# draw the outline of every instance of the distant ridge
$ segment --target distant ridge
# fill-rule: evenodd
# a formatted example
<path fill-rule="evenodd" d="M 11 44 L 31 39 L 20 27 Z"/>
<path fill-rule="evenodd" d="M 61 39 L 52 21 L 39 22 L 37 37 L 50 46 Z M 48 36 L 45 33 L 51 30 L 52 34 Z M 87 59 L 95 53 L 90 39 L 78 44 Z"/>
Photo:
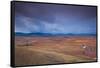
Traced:
<path fill-rule="evenodd" d="M 56 34 L 48 33 L 38 33 L 40 32 L 34 33 L 26 33 L 16 32 L 15 35 L 18 36 L 96 36 L 96 34 L 84 34 L 86 33 L 82 34 L 75 34 L 71 33 L 65 34 L 60 33 Z"/>
<path fill-rule="evenodd" d="M 53 35 L 49 33 L 22 33 L 18 32 L 16 33 L 15 34 L 15 35 L 20 36 L 33 36 L 31 35 L 35 36 L 34 35 L 40 36 L 47 35 Z"/>

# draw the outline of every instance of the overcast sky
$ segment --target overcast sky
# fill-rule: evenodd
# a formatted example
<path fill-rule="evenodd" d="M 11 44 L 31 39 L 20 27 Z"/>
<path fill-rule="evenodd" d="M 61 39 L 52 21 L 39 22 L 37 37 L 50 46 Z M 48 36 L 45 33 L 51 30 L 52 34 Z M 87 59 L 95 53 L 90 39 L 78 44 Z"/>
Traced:
<path fill-rule="evenodd" d="M 96 32 L 96 7 L 79 6 L 63 5 L 46 4 L 31 3 L 27 3 L 17 2 L 15 4 L 15 32 L 30 33 L 38 33 L 36 32 L 45 33 L 50 33 L 54 34 L 61 33 L 67 34 L 68 33 L 78 34 L 83 33 L 95 34 Z"/>

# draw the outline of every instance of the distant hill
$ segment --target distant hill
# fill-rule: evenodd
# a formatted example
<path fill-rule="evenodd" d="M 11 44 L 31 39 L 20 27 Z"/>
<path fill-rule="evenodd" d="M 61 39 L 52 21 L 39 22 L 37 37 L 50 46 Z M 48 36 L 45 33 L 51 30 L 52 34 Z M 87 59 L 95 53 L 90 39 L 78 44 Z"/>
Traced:
<path fill-rule="evenodd" d="M 35 36 L 33 35 L 38 36 L 48 36 L 53 34 L 47 33 L 21 33 L 17 32 L 16 34 L 15 32 L 15 35 L 20 36 Z"/>
<path fill-rule="evenodd" d="M 59 34 L 45 33 L 38 33 L 40 32 L 34 33 L 26 33 L 16 32 L 15 35 L 18 36 L 96 36 L 96 34 L 74 34 L 70 33 L 66 34 L 59 33 Z"/>

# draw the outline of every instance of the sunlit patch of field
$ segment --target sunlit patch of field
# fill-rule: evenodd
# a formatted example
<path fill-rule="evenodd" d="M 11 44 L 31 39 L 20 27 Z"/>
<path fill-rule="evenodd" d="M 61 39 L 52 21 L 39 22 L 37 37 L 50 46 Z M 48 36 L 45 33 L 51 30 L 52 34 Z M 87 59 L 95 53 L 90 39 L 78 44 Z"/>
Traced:
<path fill-rule="evenodd" d="M 29 65 L 34 65 L 49 64 L 55 64 L 64 63 L 68 63 L 83 62 L 96 61 L 96 37 L 94 36 L 88 36 L 90 37 L 86 36 L 87 37 L 83 36 L 74 36 L 70 37 L 72 36 L 66 37 L 62 36 L 56 37 L 37 37 L 31 36 L 33 37 L 16 36 L 15 41 L 15 62 L 16 66 Z"/>

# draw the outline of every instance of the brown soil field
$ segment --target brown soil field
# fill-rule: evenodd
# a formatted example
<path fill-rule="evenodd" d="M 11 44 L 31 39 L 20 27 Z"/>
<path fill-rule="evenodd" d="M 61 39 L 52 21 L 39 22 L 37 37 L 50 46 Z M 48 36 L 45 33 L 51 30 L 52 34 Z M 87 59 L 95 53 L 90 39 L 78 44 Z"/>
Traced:
<path fill-rule="evenodd" d="M 62 36 L 56 37 L 37 37 L 31 36 L 33 37 L 16 36 L 15 39 L 15 64 L 16 66 L 31 65 L 36 65 L 49 64 L 53 64 L 68 63 L 84 62 L 87 62 L 96 61 L 97 57 L 96 59 L 96 37 L 94 36 L 71 36 L 67 37 L 66 35 L 66 37 Z"/>

